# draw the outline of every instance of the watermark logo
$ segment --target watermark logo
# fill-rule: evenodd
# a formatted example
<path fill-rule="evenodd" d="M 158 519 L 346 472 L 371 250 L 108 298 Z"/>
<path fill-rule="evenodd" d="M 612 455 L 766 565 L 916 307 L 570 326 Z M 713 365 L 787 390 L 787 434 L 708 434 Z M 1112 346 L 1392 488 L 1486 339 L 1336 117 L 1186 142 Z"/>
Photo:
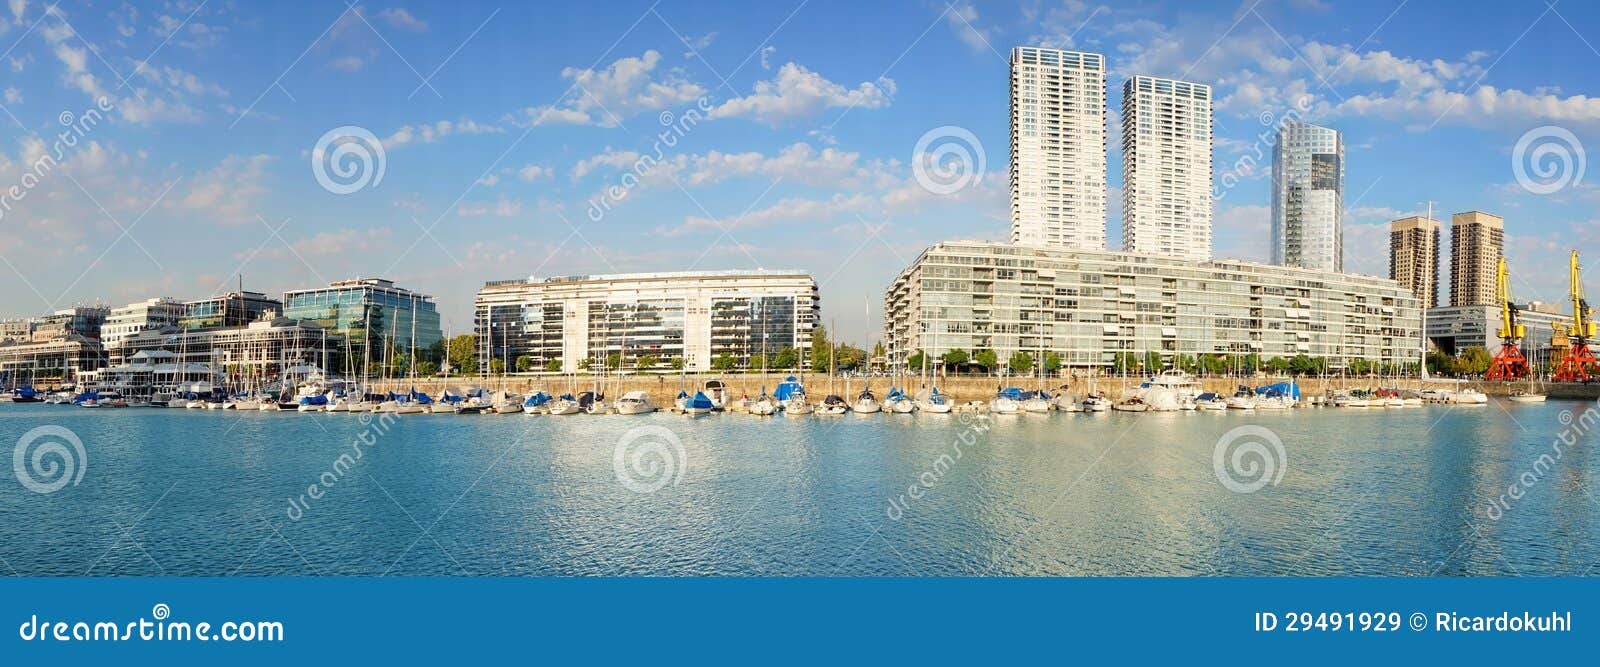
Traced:
<path fill-rule="evenodd" d="M 382 143 L 371 131 L 358 126 L 341 126 L 328 131 L 318 141 L 311 153 L 312 170 L 317 182 L 328 192 L 338 195 L 348 195 L 369 187 L 375 188 L 380 185 L 385 172 L 386 156 Z"/>
<path fill-rule="evenodd" d="M 985 170 L 986 158 L 982 144 L 970 130 L 956 126 L 941 126 L 928 131 L 919 138 L 912 151 L 912 164 L 915 180 L 924 190 L 937 195 L 950 195 L 977 184 Z"/>
<path fill-rule="evenodd" d="M 70 484 L 76 486 L 84 476 L 87 462 L 86 452 L 82 442 L 76 434 L 68 428 L 56 425 L 44 425 L 26 432 L 17 442 L 13 455 L 14 473 L 19 482 L 30 491 L 41 494 L 54 493 Z"/>
<path fill-rule="evenodd" d="M 1275 486 L 1279 484 L 1287 468 L 1287 456 L 1283 443 L 1277 434 L 1269 429 L 1256 425 L 1245 425 L 1229 430 L 1216 443 L 1213 453 L 1213 467 L 1217 478 L 1224 487 L 1236 493 L 1255 493 L 1269 484 Z"/>
<path fill-rule="evenodd" d="M 619 439 L 614 450 L 613 463 L 617 480 L 626 488 L 634 492 L 644 494 L 654 493 L 669 485 L 676 486 L 682 479 L 687 464 L 685 449 L 681 439 L 670 429 L 657 425 L 631 428 Z"/>
<path fill-rule="evenodd" d="M 1580 141 L 1570 130 L 1556 126 L 1541 126 L 1524 133 L 1513 148 L 1511 159 L 1513 172 L 1518 184 L 1530 193 L 1544 195 L 1555 193 L 1569 186 L 1575 186 L 1581 182 L 1586 166 L 1586 154 Z"/>

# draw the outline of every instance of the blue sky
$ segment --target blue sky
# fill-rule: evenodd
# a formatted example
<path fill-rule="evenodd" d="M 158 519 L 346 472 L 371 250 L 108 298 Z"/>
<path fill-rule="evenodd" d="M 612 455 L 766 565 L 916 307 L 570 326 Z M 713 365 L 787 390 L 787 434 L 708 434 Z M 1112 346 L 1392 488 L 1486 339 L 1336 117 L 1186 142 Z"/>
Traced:
<path fill-rule="evenodd" d="M 49 4 L 8 0 L 0 10 L 0 193 L 19 185 L 24 196 L 0 202 L 0 316 L 25 316 L 88 300 L 118 305 L 156 295 L 193 299 L 237 284 L 271 293 L 359 275 L 382 276 L 435 296 L 455 333 L 471 329 L 471 297 L 485 279 L 652 270 L 764 268 L 806 270 L 822 282 L 824 317 L 852 338 L 877 327 L 883 286 L 928 244 L 949 238 L 1007 239 L 1007 51 L 1023 43 L 1095 51 L 1108 55 L 1111 109 L 1119 108 L 1121 82 L 1133 73 L 1183 78 L 1216 86 L 1216 256 L 1266 261 L 1271 123 L 1303 104 L 1305 118 L 1346 132 L 1346 269 L 1386 275 L 1387 221 L 1435 202 L 1436 217 L 1476 208 L 1505 216 L 1518 298 L 1564 299 L 1566 248 L 1597 251 L 1595 174 L 1579 177 L 1583 145 L 1600 145 L 1599 52 L 1581 34 L 1600 34 L 1600 12 L 1585 3 L 1485 3 L 1309 0 L 1220 3 L 967 2 L 573 3 L 106 2 Z M 978 140 L 985 168 L 952 192 L 920 186 L 912 167 L 919 138 L 942 127 L 964 128 Z M 349 195 L 323 187 L 313 166 L 323 135 L 346 125 L 370 132 L 382 146 L 382 175 L 358 171 Z M 1523 136 L 1546 167 L 1565 155 L 1571 166 L 1523 186 L 1512 163 Z M 1121 194 L 1114 112 L 1109 181 L 1113 203 Z M 655 167 L 638 169 L 638 154 L 654 154 L 662 131 L 673 136 Z M 100 97 L 108 100 L 103 122 L 82 129 Z M 59 166 L 34 174 L 39 155 L 58 152 Z M 1110 238 L 1119 239 L 1120 208 L 1111 206 Z M 1267 156 L 1254 171 L 1239 165 L 1259 150 Z"/>

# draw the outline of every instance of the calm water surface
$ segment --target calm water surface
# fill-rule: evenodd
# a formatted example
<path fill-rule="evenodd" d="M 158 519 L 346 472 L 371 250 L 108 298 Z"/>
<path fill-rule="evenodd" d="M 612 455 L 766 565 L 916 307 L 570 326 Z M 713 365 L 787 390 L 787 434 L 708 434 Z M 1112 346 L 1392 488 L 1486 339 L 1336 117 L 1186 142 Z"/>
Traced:
<path fill-rule="evenodd" d="M 44 495 L 27 489 L 11 474 L 0 479 L 0 567 L 19 575 L 1075 575 L 1587 575 L 1600 557 L 1600 503 L 1594 494 L 1600 463 L 1581 419 L 1566 425 L 1590 403 L 1509 404 L 1361 410 L 1307 409 L 1280 412 L 1055 414 L 994 417 L 986 433 L 950 415 L 759 418 L 747 416 L 404 416 L 379 436 L 356 415 L 0 405 L 0 442 L 7 447 L 39 425 L 66 426 L 82 441 L 86 454 L 81 482 Z M 1283 441 L 1282 478 L 1252 493 L 1233 492 L 1220 483 L 1212 458 L 1220 436 L 1244 424 L 1267 427 Z M 630 428 L 663 426 L 683 443 L 680 453 L 655 429 L 632 443 L 634 452 L 656 442 L 682 475 L 654 479 L 625 466 L 633 488 L 620 482 L 614 455 Z M 364 432 L 376 440 L 353 465 L 330 472 Z M 332 483 L 292 519 L 288 507 L 321 477 Z M 1515 484 L 1520 496 L 1491 506 Z"/>

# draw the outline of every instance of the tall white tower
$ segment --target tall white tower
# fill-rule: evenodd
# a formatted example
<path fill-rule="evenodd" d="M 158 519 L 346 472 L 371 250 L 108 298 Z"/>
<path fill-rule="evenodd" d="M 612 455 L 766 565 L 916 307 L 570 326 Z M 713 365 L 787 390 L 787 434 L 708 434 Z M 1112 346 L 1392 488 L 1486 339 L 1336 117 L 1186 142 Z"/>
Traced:
<path fill-rule="evenodd" d="M 1271 263 L 1336 272 L 1342 271 L 1342 237 L 1344 166 L 1344 147 L 1340 133 L 1335 130 L 1292 120 L 1284 123 L 1279 131 L 1274 151 L 1272 186 Z"/>
<path fill-rule="evenodd" d="M 1125 82 L 1122 103 L 1123 189 L 1123 251 L 1179 257 L 1199 261 L 1210 260 L 1212 242 L 1212 88 L 1202 84 L 1137 75 Z"/>
<path fill-rule="evenodd" d="M 1015 47 L 1011 55 L 1010 94 L 1011 103 L 1010 142 L 1011 148 L 1010 175 L 1012 243 L 1028 245 L 1071 248 L 1106 249 L 1106 200 L 1105 60 L 1104 55 L 1035 47 Z"/>

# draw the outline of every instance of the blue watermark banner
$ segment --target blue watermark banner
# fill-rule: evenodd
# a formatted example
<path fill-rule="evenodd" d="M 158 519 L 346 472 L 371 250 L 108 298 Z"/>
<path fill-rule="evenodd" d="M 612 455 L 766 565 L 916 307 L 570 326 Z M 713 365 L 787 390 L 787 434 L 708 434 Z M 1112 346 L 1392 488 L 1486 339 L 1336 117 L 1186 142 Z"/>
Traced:
<path fill-rule="evenodd" d="M 1 649 L 8 664 L 48 664 L 106 659 L 130 663 L 182 660 L 237 664 L 280 664 L 289 659 L 417 662 L 499 654 L 527 663 L 564 662 L 649 664 L 795 661 L 1004 664 L 1024 661 L 1073 662 L 1086 658 L 1233 663 L 1250 656 L 1313 664 L 1368 654 L 1391 662 L 1411 656 L 1433 663 L 1452 656 L 1479 664 L 1492 658 L 1589 658 L 1599 634 L 1600 581 L 1579 579 L 466 579 L 265 578 L 261 579 L 72 579 L 8 579 L 0 583 L 0 609 L 9 636 Z"/>

